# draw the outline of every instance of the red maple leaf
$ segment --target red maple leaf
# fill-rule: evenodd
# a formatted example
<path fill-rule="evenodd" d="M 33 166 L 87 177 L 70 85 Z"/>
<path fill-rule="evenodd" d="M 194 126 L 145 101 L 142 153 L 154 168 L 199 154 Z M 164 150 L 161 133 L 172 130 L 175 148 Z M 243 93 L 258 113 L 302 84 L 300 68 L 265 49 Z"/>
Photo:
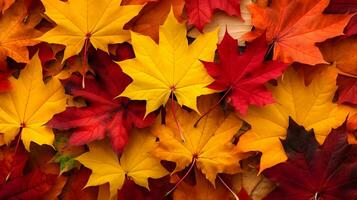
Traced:
<path fill-rule="evenodd" d="M 0 199 L 14 200 L 21 199 L 37 199 L 41 198 L 45 194 L 55 185 L 56 181 L 57 175 L 51 174 L 46 174 L 42 172 L 38 169 L 37 169 L 29 173 L 24 176 L 17 177 L 10 181 L 0 185 Z"/>
<path fill-rule="evenodd" d="M 97 76 L 88 75 L 86 78 L 86 87 L 82 88 L 81 82 L 82 78 L 78 75 L 74 75 L 63 82 L 67 92 L 75 97 L 81 97 L 86 100 L 87 106 L 79 108 L 77 107 L 69 107 L 63 112 L 57 115 L 48 123 L 51 127 L 62 130 L 75 129 L 69 140 L 69 145 L 82 145 L 95 140 L 100 140 L 108 136 L 111 141 L 113 149 L 120 152 L 128 141 L 128 133 L 133 126 L 141 128 L 148 126 L 154 121 L 155 116 L 152 114 L 143 119 L 145 112 L 145 104 L 142 102 L 133 102 L 126 98 L 114 98 L 121 93 L 130 82 L 130 78 L 122 72 L 119 66 L 115 64 L 107 54 L 99 51 L 93 57 L 92 66 Z M 131 49 L 126 50 L 131 52 Z"/>
<path fill-rule="evenodd" d="M 288 65 L 277 61 L 270 61 L 264 62 L 265 55 L 268 49 L 268 46 L 264 35 L 255 40 L 249 44 L 243 53 L 239 52 L 237 40 L 235 40 L 227 33 L 226 33 L 222 42 L 218 46 L 218 54 L 220 59 L 220 63 L 208 62 L 203 62 L 208 72 L 215 80 L 209 87 L 216 90 L 226 90 L 227 94 L 229 92 L 228 98 L 229 100 L 236 110 L 243 114 L 247 113 L 248 105 L 256 105 L 260 106 L 274 102 L 271 93 L 264 85 L 267 81 L 279 77 Z"/>
<path fill-rule="evenodd" d="M 339 95 L 338 98 L 338 103 L 342 104 L 343 103 L 347 103 L 355 105 L 357 105 L 357 79 L 355 78 L 340 75 L 337 77 L 337 81 L 338 89 L 337 91 Z"/>
<path fill-rule="evenodd" d="M 91 174 L 91 170 L 88 169 L 82 166 L 80 170 L 75 170 L 72 175 L 67 182 L 67 183 L 63 189 L 61 196 L 63 200 L 95 200 L 97 199 L 98 187 L 88 187 L 84 188 Z"/>
<path fill-rule="evenodd" d="M 357 155 L 357 145 L 348 144 L 347 139 L 347 135 L 346 124 L 344 124 L 330 133 L 323 144 L 319 145 L 315 138 L 313 130 L 307 132 L 304 127 L 297 125 L 291 118 L 286 140 L 281 140 L 288 157 L 287 161 L 279 164 L 265 171 L 264 174 L 270 179 L 278 183 L 278 187 L 264 199 L 267 200 L 279 199 L 284 200 L 292 199 L 296 200 L 319 199 L 329 200 L 344 199 L 355 199 L 357 194 L 357 190 L 356 186 L 357 182 L 357 160 L 355 159 Z"/>
<path fill-rule="evenodd" d="M 40 168 L 44 169 L 49 166 L 43 166 L 37 165 L 37 162 L 29 159 L 31 157 L 24 147 L 22 143 L 19 143 L 18 146 L 14 144 L 14 140 L 13 145 L 9 146 L 2 146 L 0 150 L 0 199 L 14 200 L 21 199 L 38 199 L 42 197 L 51 192 L 51 190 L 55 186 L 57 182 L 58 174 L 51 174 L 43 172 Z M 36 164 L 33 165 L 29 164 L 30 161 Z"/>
<path fill-rule="evenodd" d="M 24 148 L 22 144 L 18 146 L 17 151 L 15 145 L 9 146 L 2 146 L 0 149 L 0 184 L 13 179 L 19 177 L 23 175 L 23 169 L 28 159 L 28 154 L 26 150 Z"/>
<path fill-rule="evenodd" d="M 186 3 L 186 10 L 188 17 L 188 23 L 191 24 L 195 25 L 199 30 L 203 30 L 204 25 L 210 22 L 213 12 L 217 9 L 224 11 L 231 16 L 239 16 L 240 18 L 240 0 L 187 0 Z"/>
<path fill-rule="evenodd" d="M 11 70 L 9 70 L 8 66 L 6 61 L 1 61 L 0 59 L 0 92 L 8 91 L 11 87 L 11 85 L 9 81 L 8 82 L 8 78 L 11 74 Z"/>
<path fill-rule="evenodd" d="M 123 187 L 119 190 L 118 191 L 118 200 L 133 200 L 131 199 L 140 200 L 152 200 L 167 199 L 165 198 L 164 198 L 166 193 L 173 187 L 173 185 L 169 183 L 169 176 L 168 178 L 167 176 L 160 179 L 149 179 L 149 183 L 150 191 L 143 187 L 137 185 L 134 181 L 127 179 L 125 181 Z"/>
<path fill-rule="evenodd" d="M 357 13 L 357 1 L 355 0 L 331 0 L 328 6 L 325 10 L 326 13 L 331 13 L 335 14 L 340 13 L 338 14 L 351 13 Z M 349 36 L 356 34 L 357 34 L 357 15 L 356 15 L 352 17 L 349 23 L 346 27 L 345 30 L 346 35 Z"/>

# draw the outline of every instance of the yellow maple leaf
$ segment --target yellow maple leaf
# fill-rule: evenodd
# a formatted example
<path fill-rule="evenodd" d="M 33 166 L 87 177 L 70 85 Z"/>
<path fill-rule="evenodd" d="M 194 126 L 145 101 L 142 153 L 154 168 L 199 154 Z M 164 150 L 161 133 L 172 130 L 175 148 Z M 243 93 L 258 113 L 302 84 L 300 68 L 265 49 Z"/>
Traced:
<path fill-rule="evenodd" d="M 66 2 L 58 0 L 42 0 L 46 10 L 45 14 L 53 20 L 58 25 L 49 31 L 38 39 L 50 43 L 62 44 L 66 46 L 63 59 L 66 60 L 67 58 L 77 54 L 81 51 L 87 39 L 94 47 L 102 50 L 108 52 L 108 44 L 119 43 L 127 41 L 130 39 L 129 31 L 123 29 L 123 26 L 132 18 L 137 15 L 142 7 L 142 5 L 136 5 L 120 6 L 122 0 L 70 0 Z"/>
<path fill-rule="evenodd" d="M 152 127 L 151 132 L 159 138 L 159 146 L 152 151 L 153 155 L 163 160 L 171 161 L 176 163 L 176 167 L 174 172 L 182 170 L 193 162 L 197 168 L 201 170 L 208 180 L 214 185 L 217 173 L 227 173 L 232 174 L 240 171 L 239 161 L 243 159 L 243 155 L 236 151 L 235 146 L 232 142 L 235 135 L 242 125 L 242 121 L 233 113 L 226 116 L 221 108 L 216 108 L 210 112 L 203 118 L 200 121 L 196 127 L 194 126 L 196 122 L 200 117 L 196 112 L 189 112 L 176 105 L 177 119 L 185 141 L 183 141 L 179 135 L 175 120 L 171 109 L 167 109 L 166 124 L 162 125 L 160 119 Z M 202 98 L 199 102 L 200 110 L 204 111 L 209 109 L 214 103 L 218 101 L 217 98 Z"/>
<path fill-rule="evenodd" d="M 144 130 L 135 130 L 131 133 L 128 145 L 125 148 L 119 161 L 117 156 L 112 149 L 111 145 L 105 142 L 95 142 L 89 144 L 89 152 L 85 153 L 78 157 L 76 159 L 88 168 L 92 170 L 92 173 L 86 185 L 86 186 L 94 186 L 101 185 L 105 183 L 109 183 L 110 191 L 110 198 L 115 199 L 117 193 L 116 191 L 121 188 L 125 180 L 125 176 L 130 177 L 135 183 L 148 189 L 149 189 L 148 182 L 148 178 L 160 178 L 168 174 L 168 173 L 161 165 L 159 160 L 148 153 L 157 146 L 156 138 Z"/>
<path fill-rule="evenodd" d="M 150 37 L 131 32 L 132 43 L 136 58 L 122 61 L 118 63 L 126 74 L 128 74 L 134 81 L 118 96 L 123 96 L 135 100 L 146 100 L 146 115 L 160 107 L 161 105 L 165 105 L 172 92 L 175 95 L 180 105 L 184 105 L 196 111 L 197 107 L 196 98 L 201 95 L 215 92 L 216 91 L 206 88 L 214 80 L 209 76 L 200 60 L 209 61 L 213 60 L 216 47 L 218 30 L 198 36 L 193 43 L 189 45 L 186 36 L 186 27 L 184 23 L 180 24 L 174 16 L 172 10 L 163 26 L 160 27 L 159 34 L 159 44 L 156 44 Z"/>
<path fill-rule="evenodd" d="M 41 145 L 44 144 L 52 145 L 54 139 L 54 135 L 51 128 L 45 126 L 46 123 L 57 113 L 64 111 L 66 106 L 66 97 L 62 86 L 59 80 L 54 78 L 50 80 L 45 84 L 42 79 L 42 69 L 40 60 L 37 54 L 36 54 L 21 72 L 18 79 L 11 77 L 9 79 L 12 86 L 12 90 L 4 93 L 0 93 L 0 133 L 3 133 L 5 143 L 10 143 L 21 131 L 21 138 L 26 149 L 29 150 L 30 143 L 34 142 Z"/>
<path fill-rule="evenodd" d="M 284 162 L 287 158 L 280 140 L 285 138 L 290 116 L 299 124 L 305 127 L 307 130 L 314 129 L 316 138 L 321 145 L 331 129 L 337 127 L 342 124 L 348 114 L 348 110 L 345 106 L 338 105 L 332 102 L 335 92 L 337 88 L 336 83 L 337 72 L 335 68 L 331 67 L 327 67 L 316 75 L 309 85 L 305 86 L 304 74 L 296 72 L 293 68 L 288 69 L 279 81 L 277 87 L 271 86 L 269 87 L 277 103 L 260 108 L 251 106 L 246 116 L 240 117 L 251 125 L 251 129 L 240 137 L 237 147 L 243 151 L 258 151 L 262 152 L 260 167 L 260 172 L 279 163 Z"/>

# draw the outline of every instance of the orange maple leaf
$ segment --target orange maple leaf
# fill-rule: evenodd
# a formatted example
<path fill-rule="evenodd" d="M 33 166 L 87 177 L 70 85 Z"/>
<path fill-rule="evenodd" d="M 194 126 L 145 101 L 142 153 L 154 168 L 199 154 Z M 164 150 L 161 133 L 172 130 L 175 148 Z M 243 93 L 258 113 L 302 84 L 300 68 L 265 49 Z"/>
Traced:
<path fill-rule="evenodd" d="M 0 0 L 0 11 L 3 15 L 4 13 L 15 1 L 16 0 L 14 0 Z"/>
<path fill-rule="evenodd" d="M 310 0 L 279 0 L 277 1 L 273 1 L 270 7 L 263 8 L 255 4 L 250 4 L 249 9 L 252 14 L 252 22 L 255 28 L 255 30 L 249 33 L 244 36 L 247 41 L 251 40 L 262 34 L 266 30 L 267 41 L 273 45 L 274 49 L 273 60 L 278 59 L 286 63 L 297 62 L 313 65 L 323 63 L 327 63 L 323 58 L 321 53 L 315 43 L 324 41 L 327 39 L 343 34 L 343 30 L 353 15 L 327 14 L 322 14 L 323 10 L 327 7 L 329 0 L 318 0 L 314 1 Z"/>
<path fill-rule="evenodd" d="M 171 7 L 172 7 L 174 14 L 177 19 L 180 19 L 184 6 L 184 0 L 159 0 L 161 1 L 147 3 L 137 16 L 130 21 L 125 27 L 130 29 L 134 31 L 151 37 L 156 41 L 158 41 L 159 35 L 159 26 L 163 24 L 167 17 L 170 11 Z M 149 1 L 151 0 L 127 0 L 126 3 L 133 4 L 133 2 L 138 2 Z"/>
<path fill-rule="evenodd" d="M 32 46 L 40 42 L 33 39 L 36 38 L 43 33 L 33 28 L 38 24 L 42 18 L 39 12 L 34 11 L 34 13 L 28 13 L 25 5 L 23 0 L 19 0 L 9 8 L 6 10 L 5 14 L 1 16 L 0 21 L 0 60 L 5 60 L 7 56 L 18 62 L 28 63 L 29 58 L 27 46 Z"/>

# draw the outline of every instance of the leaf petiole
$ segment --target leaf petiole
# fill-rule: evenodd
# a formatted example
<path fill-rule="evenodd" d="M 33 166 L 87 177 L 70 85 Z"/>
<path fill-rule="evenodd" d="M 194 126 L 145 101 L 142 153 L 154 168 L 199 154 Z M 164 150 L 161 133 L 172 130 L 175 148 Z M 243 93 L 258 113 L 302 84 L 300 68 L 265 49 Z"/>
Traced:
<path fill-rule="evenodd" d="M 232 86 L 228 88 L 223 95 L 219 100 L 217 103 L 216 103 L 211 107 L 202 115 L 200 117 L 196 122 L 194 125 L 195 129 L 196 128 L 201 119 L 205 117 L 208 114 L 220 104 L 223 100 L 229 93 L 232 89 Z"/>
<path fill-rule="evenodd" d="M 165 197 L 172 193 L 182 182 L 189 174 L 192 170 L 195 165 L 196 161 L 196 158 L 194 157 L 192 162 L 188 170 L 185 174 L 175 185 L 172 189 L 165 194 Z"/>

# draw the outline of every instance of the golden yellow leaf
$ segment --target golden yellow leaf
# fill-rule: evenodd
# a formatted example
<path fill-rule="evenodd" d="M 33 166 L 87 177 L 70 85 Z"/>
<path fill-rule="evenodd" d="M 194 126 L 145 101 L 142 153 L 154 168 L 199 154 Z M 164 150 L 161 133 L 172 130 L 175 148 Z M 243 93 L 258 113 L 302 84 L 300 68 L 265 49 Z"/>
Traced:
<path fill-rule="evenodd" d="M 3 133 L 5 143 L 10 143 L 21 131 L 21 138 L 26 149 L 29 150 L 30 142 L 34 142 L 41 145 L 43 144 L 52 145 L 54 138 L 54 136 L 51 128 L 44 126 L 51 119 L 54 114 L 64 111 L 66 106 L 66 97 L 64 93 L 64 89 L 58 79 L 53 78 L 45 84 L 42 79 L 42 70 L 41 63 L 37 54 L 36 54 L 21 72 L 19 78 L 10 77 L 10 81 L 12 85 L 12 90 L 4 93 L 0 93 L 0 133 Z"/>
<path fill-rule="evenodd" d="M 150 132 L 159 138 L 159 146 L 152 151 L 153 155 L 163 160 L 171 161 L 176 163 L 175 172 L 180 171 L 195 161 L 196 166 L 206 177 L 214 185 L 217 173 L 226 173 L 231 174 L 240 171 L 239 161 L 243 158 L 243 155 L 236 151 L 235 146 L 232 142 L 235 135 L 242 125 L 242 121 L 233 113 L 226 116 L 222 109 L 218 107 L 213 110 L 203 118 L 201 120 L 195 128 L 194 125 L 200 116 L 194 112 L 189 112 L 176 105 L 175 110 L 180 129 L 185 141 L 182 140 L 178 131 L 171 109 L 167 109 L 166 124 L 162 125 L 160 119 L 153 126 Z M 217 98 L 203 98 L 199 101 L 200 111 L 208 110 L 214 103 L 218 101 Z"/>
<path fill-rule="evenodd" d="M 200 60 L 209 61 L 213 61 L 217 40 L 217 30 L 206 34 L 200 35 L 193 43 L 189 45 L 186 37 L 186 26 L 178 22 L 171 11 L 164 25 L 160 27 L 159 35 L 159 44 L 156 44 L 150 37 L 131 32 L 132 44 L 135 52 L 136 58 L 122 61 L 117 63 L 122 67 L 123 71 L 131 77 L 134 81 L 119 95 L 135 100 L 146 100 L 146 115 L 160 107 L 161 105 L 165 105 L 170 96 L 171 92 L 175 95 L 180 105 L 184 105 L 196 111 L 197 107 L 196 98 L 201 95 L 216 92 L 206 87 L 214 80 L 208 74 Z"/>
<path fill-rule="evenodd" d="M 148 189 L 148 178 L 161 178 L 169 173 L 161 166 L 160 161 L 149 154 L 150 151 L 157 146 L 156 138 L 149 134 L 148 134 L 146 129 L 142 130 L 135 130 L 131 133 L 128 145 L 125 148 L 119 162 L 117 156 L 112 149 L 110 144 L 103 142 L 96 142 L 89 144 L 89 152 L 85 153 L 78 157 L 76 159 L 88 168 L 92 170 L 92 173 L 86 185 L 86 186 L 95 186 L 109 183 L 110 191 L 110 198 L 114 200 L 117 194 L 116 191 L 121 188 L 125 180 L 125 176 L 129 177 L 137 184 Z"/>
<path fill-rule="evenodd" d="M 70 0 L 66 2 L 58 0 L 42 0 L 46 10 L 45 14 L 53 20 L 58 25 L 46 33 L 38 39 L 50 43 L 62 44 L 66 46 L 64 54 L 63 61 L 70 57 L 79 53 L 82 49 L 85 43 L 87 38 L 93 46 L 104 51 L 108 52 L 108 44 L 119 43 L 130 40 L 129 31 L 123 30 L 123 26 L 140 11 L 143 5 L 136 5 L 120 6 L 122 0 Z"/>
<path fill-rule="evenodd" d="M 33 46 L 39 42 L 33 39 L 38 37 L 43 33 L 33 28 L 40 22 L 41 18 L 40 13 L 28 13 L 23 0 L 18 0 L 0 17 L 0 61 L 5 60 L 7 56 L 11 58 L 17 62 L 27 63 L 29 60 L 29 58 L 27 46 Z"/>
<path fill-rule="evenodd" d="M 256 107 L 251 107 L 246 116 L 241 116 L 241 118 L 250 124 L 252 128 L 240 137 L 237 147 L 244 151 L 258 151 L 262 152 L 260 167 L 260 172 L 279 163 L 284 162 L 287 158 L 280 140 L 286 138 L 286 131 L 288 126 L 289 116 L 293 118 L 297 123 L 303 126 L 308 130 L 313 128 L 318 142 L 322 143 L 332 128 L 335 128 L 342 124 L 348 114 L 348 110 L 345 106 L 338 105 L 332 102 L 335 92 L 337 88 L 336 83 L 337 72 L 335 68 L 331 67 L 327 67 L 315 76 L 311 83 L 307 86 L 305 86 L 303 73 L 298 73 L 292 68 L 288 69 L 278 81 L 278 87 L 271 86 L 269 87 L 277 103 L 260 108 Z"/>

